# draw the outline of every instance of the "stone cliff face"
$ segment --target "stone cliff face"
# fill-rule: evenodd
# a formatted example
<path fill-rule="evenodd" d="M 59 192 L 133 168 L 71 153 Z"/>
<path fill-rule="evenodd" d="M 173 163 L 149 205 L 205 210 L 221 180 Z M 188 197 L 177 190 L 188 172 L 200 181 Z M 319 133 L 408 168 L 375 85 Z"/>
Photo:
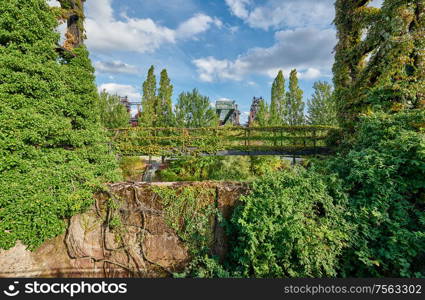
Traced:
<path fill-rule="evenodd" d="M 71 217 L 66 233 L 46 242 L 39 248 L 33 252 L 26 250 L 25 246 L 19 243 L 12 249 L 0 251 L 0 277 L 148 277 L 153 278 L 170 276 L 174 272 L 182 271 L 191 259 L 188 248 L 175 231 L 166 221 L 164 214 L 164 205 L 152 187 L 162 187 L 177 190 L 188 187 L 208 188 L 216 191 L 203 200 L 214 205 L 228 219 L 241 194 L 246 193 L 247 187 L 240 183 L 206 182 L 192 183 L 119 183 L 110 185 L 110 194 L 96 194 L 96 203 L 86 213 Z M 211 221 L 213 239 L 211 250 L 213 254 L 223 257 L 227 250 L 227 240 L 224 230 L 215 219 Z M 111 198 L 117 200 L 111 209 Z M 113 229 L 113 226 L 117 221 L 120 227 Z"/>

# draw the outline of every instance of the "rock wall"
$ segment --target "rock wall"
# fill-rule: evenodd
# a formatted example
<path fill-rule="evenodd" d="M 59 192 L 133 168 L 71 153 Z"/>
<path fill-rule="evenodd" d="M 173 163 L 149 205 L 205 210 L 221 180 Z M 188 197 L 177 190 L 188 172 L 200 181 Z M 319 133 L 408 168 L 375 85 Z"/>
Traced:
<path fill-rule="evenodd" d="M 241 194 L 246 193 L 247 188 L 243 183 L 207 182 L 193 182 L 189 183 L 118 183 L 109 185 L 111 193 L 104 193 L 96 195 L 96 202 L 90 209 L 83 214 L 77 215 L 68 220 L 68 227 L 66 233 L 46 242 L 34 252 L 28 251 L 24 245 L 17 243 L 14 248 L 4 251 L 0 251 L 0 277 L 145 277 L 154 278 L 170 276 L 174 272 L 182 271 L 191 259 L 186 245 L 182 242 L 177 234 L 167 223 L 164 216 L 164 206 L 153 190 L 152 186 L 160 186 L 178 190 L 187 187 L 203 187 L 211 189 L 215 189 L 215 193 L 203 200 L 215 205 L 225 218 L 229 218 Z M 217 221 L 213 219 L 213 242 L 211 251 L 216 255 L 223 258 L 227 250 L 227 239 L 224 231 Z M 111 229 L 111 224 L 118 219 L 121 225 L 118 229 Z M 111 210 L 110 199 L 115 199 L 114 205 Z"/>

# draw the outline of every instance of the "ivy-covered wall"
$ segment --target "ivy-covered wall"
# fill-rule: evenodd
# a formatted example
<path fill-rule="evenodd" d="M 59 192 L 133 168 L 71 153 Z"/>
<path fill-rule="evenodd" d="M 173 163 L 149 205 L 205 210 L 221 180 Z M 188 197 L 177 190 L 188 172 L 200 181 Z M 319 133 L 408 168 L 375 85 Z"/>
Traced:
<path fill-rule="evenodd" d="M 335 23 L 339 40 L 335 50 L 335 63 L 333 68 L 336 97 L 338 104 L 339 118 L 341 125 L 352 128 L 359 115 L 368 113 L 375 110 L 391 112 L 408 109 L 425 107 L 425 70 L 424 66 L 425 54 L 425 0 L 408 1 L 404 0 L 385 0 L 381 9 L 368 6 L 371 0 L 337 0 L 335 5 L 336 9 Z"/>
<path fill-rule="evenodd" d="M 88 53 L 83 45 L 61 56 L 56 52 L 60 35 L 54 31 L 58 23 L 53 12 L 44 0 L 10 0 L 1 2 L 0 9 L 0 189 L 0 248 L 11 248 L 19 240 L 32 250 L 48 239 L 63 233 L 67 227 L 64 219 L 83 211 L 93 203 L 93 193 L 102 188 L 102 183 L 120 179 L 114 156 L 109 150 L 105 133 L 100 124 L 98 113 L 98 97 L 94 80 L 94 70 L 88 57 Z"/>

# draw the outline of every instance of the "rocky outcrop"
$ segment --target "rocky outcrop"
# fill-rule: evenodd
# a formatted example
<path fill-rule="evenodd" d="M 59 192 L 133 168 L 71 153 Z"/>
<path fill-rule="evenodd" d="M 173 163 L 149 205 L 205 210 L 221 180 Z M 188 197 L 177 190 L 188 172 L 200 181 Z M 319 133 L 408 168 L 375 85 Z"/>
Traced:
<path fill-rule="evenodd" d="M 119 183 L 110 185 L 110 192 L 96 195 L 96 202 L 86 213 L 71 217 L 66 233 L 46 242 L 40 247 L 32 252 L 19 242 L 14 248 L 0 252 L 0 277 L 148 277 L 153 278 L 170 276 L 174 272 L 182 271 L 191 259 L 187 246 L 180 238 L 174 229 L 168 225 L 164 216 L 164 206 L 151 187 L 160 186 L 178 190 L 189 186 L 214 189 L 215 193 L 202 200 L 214 204 L 225 218 L 229 218 L 241 194 L 247 192 L 247 187 L 240 183 L 206 182 L 192 183 Z M 212 224 L 214 240 L 210 251 L 222 258 L 227 250 L 227 239 L 223 228 L 218 223 L 216 219 Z M 115 201 L 112 206 L 110 201 Z"/>

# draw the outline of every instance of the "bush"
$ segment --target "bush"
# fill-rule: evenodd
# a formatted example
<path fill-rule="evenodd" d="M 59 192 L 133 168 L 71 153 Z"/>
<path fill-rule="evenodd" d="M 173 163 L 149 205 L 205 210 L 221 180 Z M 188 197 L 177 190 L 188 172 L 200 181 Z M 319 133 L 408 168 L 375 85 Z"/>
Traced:
<path fill-rule="evenodd" d="M 357 127 L 357 132 L 352 141 L 352 149 L 344 155 L 330 161 L 327 167 L 330 172 L 336 172 L 343 180 L 345 189 L 348 194 L 351 213 L 346 216 L 356 229 L 351 239 L 351 247 L 345 250 L 341 275 L 353 277 L 402 277 L 425 276 L 425 137 L 424 132 L 418 129 L 425 124 L 425 111 L 409 111 L 393 115 L 383 114 L 376 114 L 362 118 Z"/>
<path fill-rule="evenodd" d="M 249 181 L 258 176 L 272 172 L 282 168 L 289 168 L 289 161 L 284 161 L 277 156 L 260 156 L 256 157 L 242 156 L 218 156 L 216 157 L 191 157 L 181 158 L 171 162 L 168 168 L 161 171 L 160 176 L 163 181 L 191 181 L 214 180 Z"/>
<path fill-rule="evenodd" d="M 297 168 L 293 170 L 269 174 L 253 182 L 250 195 L 241 197 L 242 205 L 236 209 L 231 222 L 231 229 L 234 240 L 230 260 L 233 269 L 245 277 L 277 277 L 313 277 L 336 276 L 340 255 L 349 237 L 349 229 L 344 217 L 346 200 L 343 194 L 339 192 L 337 188 L 328 188 L 328 184 L 334 186 L 338 186 L 337 179 L 329 177 L 327 182 L 323 181 L 323 176 L 313 171 L 308 171 L 302 168 Z"/>

